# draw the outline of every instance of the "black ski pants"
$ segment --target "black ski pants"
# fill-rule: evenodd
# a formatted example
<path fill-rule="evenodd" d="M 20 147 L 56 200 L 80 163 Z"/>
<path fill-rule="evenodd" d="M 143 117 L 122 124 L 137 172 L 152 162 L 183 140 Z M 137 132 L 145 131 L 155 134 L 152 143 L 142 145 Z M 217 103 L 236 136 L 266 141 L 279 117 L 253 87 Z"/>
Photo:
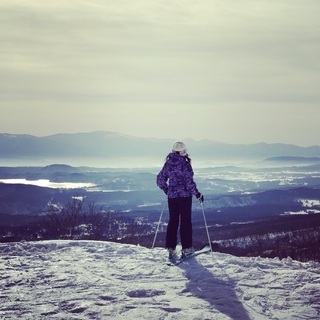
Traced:
<path fill-rule="evenodd" d="M 189 248 L 193 246 L 192 230 L 192 221 L 191 217 L 192 209 L 192 197 L 181 197 L 177 198 L 168 198 L 169 218 L 169 222 L 167 227 L 166 242 L 166 247 L 175 249 L 177 244 L 177 233 L 180 225 L 180 237 L 182 249 Z"/>

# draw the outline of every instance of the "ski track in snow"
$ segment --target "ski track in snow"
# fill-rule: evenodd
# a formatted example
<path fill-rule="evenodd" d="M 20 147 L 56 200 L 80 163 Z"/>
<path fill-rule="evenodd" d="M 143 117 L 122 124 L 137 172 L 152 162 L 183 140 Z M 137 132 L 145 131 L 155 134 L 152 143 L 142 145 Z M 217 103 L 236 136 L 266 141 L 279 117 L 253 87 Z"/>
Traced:
<path fill-rule="evenodd" d="M 266 319 L 320 319 L 320 275 L 319 264 L 314 262 L 302 263 L 290 259 L 240 258 L 225 254 L 213 253 L 200 255 L 176 266 L 167 266 L 167 251 L 162 248 L 149 249 L 137 246 L 96 241 L 43 241 L 0 244 L 0 319 L 158 319 L 233 319 L 237 320 Z"/>

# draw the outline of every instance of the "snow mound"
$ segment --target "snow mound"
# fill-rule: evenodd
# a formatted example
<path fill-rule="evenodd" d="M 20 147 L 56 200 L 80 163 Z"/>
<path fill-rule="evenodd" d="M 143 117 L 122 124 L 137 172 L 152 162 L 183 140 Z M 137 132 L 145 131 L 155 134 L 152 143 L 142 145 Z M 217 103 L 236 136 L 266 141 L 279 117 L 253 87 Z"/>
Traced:
<path fill-rule="evenodd" d="M 241 320 L 258 319 L 320 319 L 320 272 L 318 263 L 301 263 L 289 259 L 241 258 L 217 253 L 200 255 L 174 267 L 166 265 L 167 252 L 162 248 L 149 249 L 137 246 L 95 241 L 43 241 L 0 244 L 0 290 L 0 319 L 164 319 L 234 319 Z"/>

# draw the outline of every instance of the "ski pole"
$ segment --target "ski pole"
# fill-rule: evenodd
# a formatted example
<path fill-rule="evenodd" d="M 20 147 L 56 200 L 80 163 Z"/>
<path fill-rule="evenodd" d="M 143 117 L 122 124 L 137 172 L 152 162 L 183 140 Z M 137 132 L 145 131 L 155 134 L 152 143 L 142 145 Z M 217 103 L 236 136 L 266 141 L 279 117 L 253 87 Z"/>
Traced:
<path fill-rule="evenodd" d="M 156 240 L 159 228 L 162 218 L 162 217 L 165 207 L 166 202 L 164 202 L 162 210 L 160 216 L 157 227 L 155 235 L 152 246 L 153 249 L 156 241 Z"/>
<path fill-rule="evenodd" d="M 208 226 L 206 220 L 204 209 L 203 203 L 200 201 L 201 206 L 202 210 L 203 217 L 205 225 L 207 235 L 210 247 L 211 254 L 213 255 L 212 245 L 211 242 L 209 233 L 208 228 Z"/>

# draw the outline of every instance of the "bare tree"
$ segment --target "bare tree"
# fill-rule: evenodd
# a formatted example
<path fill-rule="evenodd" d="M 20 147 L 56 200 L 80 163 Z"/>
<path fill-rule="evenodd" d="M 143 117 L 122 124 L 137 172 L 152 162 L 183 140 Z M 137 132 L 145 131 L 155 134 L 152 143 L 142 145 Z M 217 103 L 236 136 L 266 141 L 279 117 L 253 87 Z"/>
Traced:
<path fill-rule="evenodd" d="M 80 196 L 74 196 L 66 205 L 61 208 L 53 205 L 48 206 L 47 214 L 39 217 L 39 222 L 46 231 L 47 237 L 62 239 L 91 239 L 98 240 L 105 236 L 109 238 L 115 224 L 113 219 L 109 211 L 104 209 L 103 206 L 97 207 L 94 201 L 88 202 Z"/>
<path fill-rule="evenodd" d="M 111 230 L 112 220 L 110 212 L 105 210 L 103 206 L 101 206 L 97 209 L 94 202 L 90 202 L 88 205 L 88 209 L 84 217 L 84 224 L 87 225 L 88 237 L 95 240 L 101 239 L 104 236 L 111 237 Z"/>
<path fill-rule="evenodd" d="M 64 223 L 60 214 L 61 212 L 61 208 L 59 208 L 53 205 L 54 204 L 49 204 L 47 208 L 47 210 L 46 214 L 42 214 L 37 218 L 38 222 L 43 229 L 47 237 L 57 239 L 55 238 L 60 238 L 61 234 L 63 234 L 66 232 Z"/>
<path fill-rule="evenodd" d="M 78 235 L 79 231 L 79 227 L 84 221 L 84 217 L 85 213 L 84 204 L 83 200 L 79 200 L 78 197 L 73 197 L 71 201 L 69 201 L 63 209 L 62 209 L 60 214 L 63 222 L 65 225 L 67 233 L 65 236 L 68 238 L 73 239 Z"/>

